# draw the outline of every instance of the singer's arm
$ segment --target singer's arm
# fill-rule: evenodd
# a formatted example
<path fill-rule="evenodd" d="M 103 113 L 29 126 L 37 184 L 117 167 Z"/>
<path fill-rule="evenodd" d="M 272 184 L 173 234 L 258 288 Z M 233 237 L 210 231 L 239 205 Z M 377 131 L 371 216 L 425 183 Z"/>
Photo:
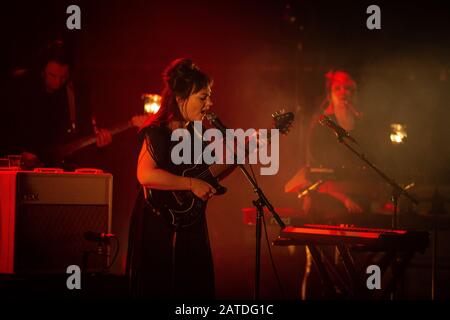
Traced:
<path fill-rule="evenodd" d="M 145 140 L 142 145 L 138 160 L 137 171 L 137 176 L 138 180 L 142 186 L 154 189 L 167 190 L 190 190 L 198 197 L 206 201 L 210 196 L 217 191 L 214 188 L 206 182 L 199 179 L 179 176 L 162 169 L 158 168 L 155 161 L 150 154 Z"/>

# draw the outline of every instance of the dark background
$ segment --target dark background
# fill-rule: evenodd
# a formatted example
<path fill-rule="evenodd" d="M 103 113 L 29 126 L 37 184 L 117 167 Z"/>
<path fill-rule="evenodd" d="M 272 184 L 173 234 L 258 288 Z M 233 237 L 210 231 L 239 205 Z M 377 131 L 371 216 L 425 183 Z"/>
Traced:
<path fill-rule="evenodd" d="M 450 11 L 443 1 L 425 1 L 418 5 L 408 1 L 375 2 L 355 1 L 326 2 L 322 1 L 104 1 L 18 1 L 2 4 L 0 24 L 2 48 L 1 78 L 6 81 L 14 68 L 31 67 L 41 46 L 51 39 L 61 38 L 72 48 L 75 59 L 74 77 L 90 88 L 90 102 L 99 123 L 105 127 L 128 119 L 143 110 L 141 94 L 145 92 L 158 92 L 162 89 L 161 74 L 164 67 L 176 57 L 190 57 L 214 78 L 213 98 L 215 111 L 229 127 L 262 128 L 270 126 L 270 114 L 280 108 L 295 112 L 296 120 L 290 134 L 282 139 L 280 145 L 280 170 L 277 175 L 260 177 L 259 182 L 275 206 L 298 209 L 295 195 L 283 193 L 283 186 L 303 163 L 305 125 L 324 97 L 324 74 L 329 70 L 345 69 L 358 81 L 358 106 L 370 120 L 370 132 L 383 142 L 369 145 L 366 151 L 390 174 L 404 177 L 404 172 L 419 172 L 420 186 L 427 197 L 438 184 L 442 189 L 449 179 L 449 129 Z M 229 193 L 210 202 L 208 213 L 210 233 L 215 260 L 218 296 L 224 298 L 251 298 L 253 283 L 253 227 L 243 224 L 241 208 L 250 207 L 253 195 L 240 173 L 236 172 L 225 181 Z M 113 144 L 96 153 L 101 162 L 95 164 L 114 174 L 114 200 L 113 231 L 119 235 L 123 247 L 113 272 L 123 273 L 128 233 L 128 222 L 136 193 L 136 131 L 131 130 L 113 138 Z M 281 274 L 292 298 L 297 296 L 302 262 L 298 248 L 288 252 L 286 248 L 274 248 Z M 395 148 L 389 144 L 389 124 L 393 122 L 405 123 L 408 127 L 409 139 L 406 145 Z M 264 252 L 263 265 L 263 296 L 270 297 L 279 295 L 267 257 Z M 81 7 L 81 30 L 66 30 L 66 7 L 75 3 Z M 367 30 L 366 25 L 366 9 L 372 3 L 381 7 L 381 30 Z M 269 230 L 274 237 L 278 231 L 273 225 Z M 410 182 L 418 176 L 408 176 L 403 182 Z"/>

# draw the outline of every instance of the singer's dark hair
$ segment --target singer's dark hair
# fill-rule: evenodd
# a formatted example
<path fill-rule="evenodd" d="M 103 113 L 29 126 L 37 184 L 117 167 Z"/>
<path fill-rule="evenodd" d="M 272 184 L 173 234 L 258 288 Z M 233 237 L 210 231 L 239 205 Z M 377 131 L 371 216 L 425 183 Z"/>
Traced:
<path fill-rule="evenodd" d="M 163 73 L 164 88 L 162 92 L 161 106 L 157 113 L 149 118 L 144 124 L 142 128 L 152 125 L 157 126 L 167 126 L 170 121 L 177 120 L 184 120 L 177 104 L 176 97 L 185 99 L 212 84 L 212 80 L 207 74 L 202 71 L 189 59 L 184 58 L 180 58 L 171 62 L 166 68 Z"/>

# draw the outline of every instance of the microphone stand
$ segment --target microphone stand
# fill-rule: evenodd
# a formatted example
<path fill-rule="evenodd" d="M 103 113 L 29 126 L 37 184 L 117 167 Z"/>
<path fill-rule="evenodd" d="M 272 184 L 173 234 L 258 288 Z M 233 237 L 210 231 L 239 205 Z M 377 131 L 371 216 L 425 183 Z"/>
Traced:
<path fill-rule="evenodd" d="M 335 131 L 338 139 L 338 142 L 344 145 L 359 158 L 370 167 L 389 184 L 392 188 L 391 202 L 392 202 L 394 209 L 394 213 L 392 221 L 392 228 L 396 230 L 398 223 L 397 219 L 398 205 L 398 200 L 401 195 L 404 195 L 412 202 L 417 205 L 418 201 L 403 188 L 391 178 L 381 171 L 377 166 L 367 159 L 367 157 L 361 152 L 359 152 L 349 144 L 346 142 L 345 138 L 350 136 L 343 128 L 342 132 Z"/>
<path fill-rule="evenodd" d="M 403 188 L 379 169 L 376 165 L 369 161 L 363 153 L 358 151 L 346 142 L 345 138 L 349 138 L 356 143 L 357 143 L 355 139 L 349 135 L 347 131 L 342 128 L 342 130 L 334 130 L 338 138 L 338 142 L 344 145 L 359 158 L 370 167 L 389 184 L 392 188 L 392 192 L 391 201 L 394 208 L 394 212 L 392 222 L 392 229 L 396 229 L 398 225 L 397 217 L 398 207 L 398 201 L 399 197 L 403 194 L 412 202 L 417 205 L 418 201 L 412 196 Z M 395 300 L 395 283 L 391 293 L 391 300 Z M 394 251 L 394 258 L 397 263 L 396 254 Z M 393 265 L 395 271 L 395 265 Z M 394 271 L 394 275 L 396 272 Z"/>
<path fill-rule="evenodd" d="M 239 168 L 253 188 L 254 193 L 258 196 L 258 199 L 251 201 L 256 208 L 256 231 L 255 235 L 256 239 L 255 252 L 255 278 L 254 297 L 255 301 L 259 299 L 260 291 L 260 271 L 261 241 L 262 219 L 264 213 L 263 208 L 264 206 L 269 210 L 280 227 L 280 228 L 284 229 L 286 226 L 274 209 L 274 208 L 254 179 L 252 177 L 247 170 L 242 164 L 238 164 Z"/>
<path fill-rule="evenodd" d="M 280 227 L 280 228 L 284 229 L 286 226 L 274 209 L 274 208 L 256 182 L 247 170 L 243 164 L 238 164 L 235 154 L 235 162 L 251 185 L 255 194 L 259 197 L 257 200 L 251 201 L 256 208 L 256 231 L 255 235 L 256 239 L 255 252 L 255 276 L 254 299 L 258 301 L 260 294 L 260 263 L 261 241 L 262 219 L 264 213 L 263 209 L 264 205 L 269 210 Z M 217 116 L 213 113 L 209 113 L 206 117 L 211 123 L 225 135 L 226 131 L 226 127 L 221 122 Z"/>

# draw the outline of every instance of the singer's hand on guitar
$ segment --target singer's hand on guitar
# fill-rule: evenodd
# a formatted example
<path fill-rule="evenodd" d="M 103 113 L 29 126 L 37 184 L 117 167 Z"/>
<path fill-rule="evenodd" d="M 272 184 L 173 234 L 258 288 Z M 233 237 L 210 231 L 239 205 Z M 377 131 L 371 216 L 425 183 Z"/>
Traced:
<path fill-rule="evenodd" d="M 204 201 L 208 200 L 211 197 L 216 193 L 216 190 L 211 185 L 204 181 L 199 179 L 193 178 L 191 178 L 191 186 L 190 190 L 198 197 Z"/>
<path fill-rule="evenodd" d="M 112 136 L 110 132 L 108 130 L 104 129 L 99 129 L 96 133 L 96 145 L 99 147 L 104 147 L 108 145 L 112 142 Z"/>

